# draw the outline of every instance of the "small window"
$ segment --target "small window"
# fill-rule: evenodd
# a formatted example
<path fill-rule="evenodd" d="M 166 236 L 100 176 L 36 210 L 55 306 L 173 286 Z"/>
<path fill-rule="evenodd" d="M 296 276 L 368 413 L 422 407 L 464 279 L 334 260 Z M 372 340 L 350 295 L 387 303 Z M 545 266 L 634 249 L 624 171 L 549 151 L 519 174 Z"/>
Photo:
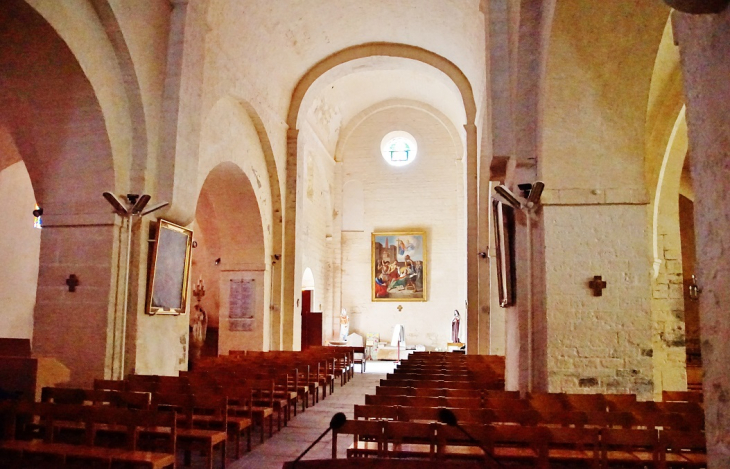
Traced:
<path fill-rule="evenodd" d="M 34 222 L 33 226 L 38 229 L 42 229 L 42 212 L 38 204 L 35 204 L 35 208 L 33 212 L 34 218 Z"/>
<path fill-rule="evenodd" d="M 386 162 L 394 166 L 403 166 L 412 162 L 415 158 L 417 154 L 417 144 L 412 135 L 404 131 L 394 131 L 387 134 L 383 139 L 381 143 L 381 153 Z"/>

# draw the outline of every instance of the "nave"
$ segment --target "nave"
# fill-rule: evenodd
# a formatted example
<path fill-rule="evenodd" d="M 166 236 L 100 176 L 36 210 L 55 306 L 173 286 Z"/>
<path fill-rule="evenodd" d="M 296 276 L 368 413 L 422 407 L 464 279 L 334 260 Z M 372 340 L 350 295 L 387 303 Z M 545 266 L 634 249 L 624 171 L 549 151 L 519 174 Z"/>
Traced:
<path fill-rule="evenodd" d="M 215 468 L 290 468 L 370 467 L 421 464 L 425 467 L 498 467 L 578 468 L 587 467 L 703 468 L 707 465 L 701 392 L 664 393 L 662 401 L 640 401 L 635 394 L 520 393 L 504 390 L 504 362 L 501 357 L 418 352 L 392 368 L 391 362 L 371 362 L 370 373 L 356 373 L 354 356 L 335 347 L 323 347 L 314 353 L 236 353 L 200 363 L 201 368 L 178 377 L 132 375 L 121 381 L 95 380 L 94 390 L 44 387 L 40 403 L 23 402 L 3 407 L 4 435 L 10 438 L 0 444 L 0 461 L 11 468 L 82 467 L 127 467 L 141 464 L 152 469 L 170 467 Z"/>

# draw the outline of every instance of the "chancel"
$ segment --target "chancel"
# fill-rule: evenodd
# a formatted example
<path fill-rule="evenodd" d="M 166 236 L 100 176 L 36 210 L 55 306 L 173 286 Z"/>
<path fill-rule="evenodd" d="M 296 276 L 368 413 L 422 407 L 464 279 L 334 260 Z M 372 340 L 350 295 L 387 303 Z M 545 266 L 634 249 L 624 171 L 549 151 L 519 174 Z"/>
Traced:
<path fill-rule="evenodd" d="M 524 427 L 535 427 L 527 412 L 561 396 L 560 408 L 591 414 L 582 394 L 600 409 L 630 413 L 638 432 L 659 410 L 671 415 L 647 439 L 670 466 L 685 453 L 702 453 L 696 467 L 730 468 L 729 340 L 730 258 L 726 194 L 730 192 L 730 13 L 727 0 L 568 1 L 446 0 L 357 1 L 353 0 L 4 0 L 0 2 L 0 267 L 0 350 L 9 375 L 30 375 L 21 385 L 0 379 L 0 397 L 34 387 L 39 401 L 44 387 L 77 389 L 87 405 L 109 395 L 90 394 L 96 379 L 125 393 L 145 380 L 186 393 L 177 408 L 196 409 L 191 386 L 245 390 L 239 410 L 221 413 L 219 396 L 207 403 L 226 429 L 194 441 L 193 464 L 220 462 L 256 467 L 257 451 L 247 452 L 296 419 L 312 419 L 308 408 L 336 403 L 341 386 L 407 394 L 394 408 L 447 402 L 474 406 L 474 396 L 460 388 L 479 385 L 520 401 Z M 517 415 L 517 407 L 479 410 L 484 440 L 506 437 L 492 422 Z M 1 458 L 45 458 L 20 441 Z M 600 449 L 623 436 L 604 426 L 596 429 Z M 349 418 L 335 433 L 353 430 L 355 407 L 331 408 Z M 32 354 L 17 355 L 2 339 L 31 345 Z M 37 421 L 47 421 L 45 406 L 20 408 Z M 107 449 L 103 465 L 134 464 Z M 396 457 L 390 441 L 367 457 Z M 443 444 L 452 437 L 413 427 Z M 402 431 L 383 422 L 369 431 Z M 377 444 L 351 448 L 363 456 Z M 181 462 L 190 442 L 181 436 Z M 54 455 L 73 462 L 80 453 Z M 429 385 L 444 395 L 424 395 Z M 670 406 L 667 399 L 694 401 Z"/>

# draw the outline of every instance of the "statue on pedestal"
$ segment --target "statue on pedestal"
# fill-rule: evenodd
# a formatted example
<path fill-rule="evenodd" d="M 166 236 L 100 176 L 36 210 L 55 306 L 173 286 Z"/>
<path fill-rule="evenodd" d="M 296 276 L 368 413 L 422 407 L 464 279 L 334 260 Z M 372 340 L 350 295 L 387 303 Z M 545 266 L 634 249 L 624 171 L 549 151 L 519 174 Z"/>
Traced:
<path fill-rule="evenodd" d="M 460 315 L 458 311 L 459 310 L 455 310 L 451 325 L 452 326 L 451 339 L 451 343 L 460 343 L 459 335 L 460 323 Z"/>
<path fill-rule="evenodd" d="M 340 340 L 346 341 L 349 334 L 349 318 L 345 308 L 343 308 L 340 315 Z"/>

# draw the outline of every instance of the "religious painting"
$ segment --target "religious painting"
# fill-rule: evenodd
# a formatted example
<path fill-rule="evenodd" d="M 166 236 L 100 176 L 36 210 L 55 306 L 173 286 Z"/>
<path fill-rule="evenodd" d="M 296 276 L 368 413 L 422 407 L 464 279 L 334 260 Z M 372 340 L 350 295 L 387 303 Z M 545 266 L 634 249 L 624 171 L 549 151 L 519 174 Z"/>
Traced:
<path fill-rule="evenodd" d="M 372 258 L 371 269 L 372 301 L 427 301 L 427 280 L 426 237 L 425 232 L 415 232 L 380 232 L 372 233 L 371 240 L 371 248 Z"/>
<path fill-rule="evenodd" d="M 157 314 L 181 314 L 185 313 L 188 294 L 188 278 L 191 260 L 192 231 L 161 219 L 157 227 L 154 245 L 151 250 L 149 282 L 147 298 L 147 313 L 152 315 Z"/>
<path fill-rule="evenodd" d="M 514 269 L 515 261 L 514 241 L 515 225 L 515 218 L 514 209 L 498 201 L 493 200 L 493 219 L 495 230 L 495 241 L 497 268 L 498 289 L 500 306 L 504 308 L 511 306 L 515 303 L 515 294 L 516 278 Z"/>

